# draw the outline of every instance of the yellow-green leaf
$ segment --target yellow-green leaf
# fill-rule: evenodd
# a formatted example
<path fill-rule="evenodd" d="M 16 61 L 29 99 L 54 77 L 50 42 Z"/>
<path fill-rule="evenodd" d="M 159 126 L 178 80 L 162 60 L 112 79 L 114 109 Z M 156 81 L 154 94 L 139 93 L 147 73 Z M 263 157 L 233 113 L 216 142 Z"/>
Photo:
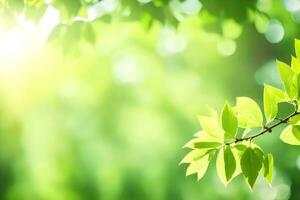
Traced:
<path fill-rule="evenodd" d="M 236 114 L 234 110 L 226 103 L 224 106 L 222 113 L 222 125 L 223 129 L 225 132 L 224 138 L 227 139 L 234 139 L 236 135 L 238 125 L 237 120 Z"/>
<path fill-rule="evenodd" d="M 196 161 L 191 163 L 188 167 L 186 172 L 186 176 L 197 173 L 197 179 L 200 180 L 204 175 L 207 170 L 208 166 L 214 152 L 210 152 L 210 153 L 206 155 L 200 159 Z"/>
<path fill-rule="evenodd" d="M 209 149 L 216 148 L 224 144 L 216 142 L 197 142 L 195 143 L 194 144 L 194 148 L 199 149 Z"/>
<path fill-rule="evenodd" d="M 266 180 L 267 180 L 270 185 L 272 184 L 273 173 L 273 169 L 274 163 L 273 165 L 274 160 L 273 162 L 273 158 L 272 154 L 269 154 L 265 157 L 264 162 L 264 176 Z"/>
<path fill-rule="evenodd" d="M 238 97 L 237 99 L 237 103 L 236 107 L 238 123 L 240 127 L 247 128 L 255 127 L 259 127 L 262 125 L 263 121 L 263 119 L 261 111 L 259 107 L 255 101 L 247 97 Z"/>
<path fill-rule="evenodd" d="M 295 125 L 296 124 L 300 121 L 300 115 L 296 115 L 292 117 L 291 117 L 288 122 L 291 124 Z"/>
<path fill-rule="evenodd" d="M 289 99 L 286 93 L 279 89 L 271 86 L 269 85 L 265 85 L 264 88 L 264 110 L 265 116 L 268 122 L 272 121 L 276 116 L 278 111 L 278 103 L 288 101 Z"/>
<path fill-rule="evenodd" d="M 293 56 L 292 55 L 291 68 L 292 70 L 298 74 L 300 73 L 300 60 L 297 58 Z"/>
<path fill-rule="evenodd" d="M 292 132 L 295 138 L 299 141 L 300 141 L 300 125 L 294 125 L 292 128 Z"/>
<path fill-rule="evenodd" d="M 290 98 L 293 99 L 295 99 L 298 95 L 297 79 L 297 75 L 287 64 L 280 61 L 277 61 L 277 65 L 280 76 L 284 86 L 285 90 Z"/>
<path fill-rule="evenodd" d="M 202 131 L 198 131 L 194 136 L 198 138 L 199 139 L 201 140 L 199 141 L 211 141 L 218 142 L 222 143 L 224 141 L 223 138 L 215 137 L 210 135 L 205 132 L 206 131 L 200 130 Z"/>
<path fill-rule="evenodd" d="M 292 127 L 290 124 L 289 126 L 285 128 L 282 132 L 280 136 L 280 139 L 284 142 L 291 145 L 300 145 L 300 140 L 297 139 L 294 135 L 292 131 Z"/>
<path fill-rule="evenodd" d="M 196 161 L 200 159 L 204 156 L 210 152 L 206 149 L 207 150 L 203 149 L 196 149 L 194 150 L 193 150 L 186 155 L 182 160 L 180 163 L 180 164 L 187 163 L 191 163 Z"/>
<path fill-rule="evenodd" d="M 200 124 L 204 131 L 208 134 L 214 137 L 224 138 L 223 133 L 224 132 L 221 128 L 218 122 L 218 119 L 214 117 L 203 116 L 199 116 L 198 118 L 200 122 Z"/>
<path fill-rule="evenodd" d="M 225 150 L 223 147 L 220 151 L 217 158 L 216 163 L 217 172 L 220 179 L 225 186 L 229 183 L 233 176 L 237 168 L 236 167 L 236 160 L 232 151 L 231 152 L 231 147 L 227 146 L 226 145 Z"/>

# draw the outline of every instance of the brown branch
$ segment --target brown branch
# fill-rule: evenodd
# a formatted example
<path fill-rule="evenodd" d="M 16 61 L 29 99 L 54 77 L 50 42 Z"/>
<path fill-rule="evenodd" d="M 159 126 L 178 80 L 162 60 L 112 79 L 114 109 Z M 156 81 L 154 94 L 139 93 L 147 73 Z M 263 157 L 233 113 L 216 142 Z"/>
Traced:
<path fill-rule="evenodd" d="M 251 141 L 256 138 L 260 136 L 265 134 L 266 133 L 271 133 L 273 129 L 274 128 L 284 123 L 287 123 L 289 119 L 296 115 L 300 114 L 300 112 L 297 112 L 297 109 L 296 111 L 285 118 L 284 119 L 280 119 L 280 121 L 269 127 L 265 126 L 264 126 L 262 131 L 254 135 L 242 138 L 236 138 L 234 141 L 226 143 L 226 145 L 230 145 L 231 144 L 240 142 L 245 141 L 249 141 L 247 140 Z"/>

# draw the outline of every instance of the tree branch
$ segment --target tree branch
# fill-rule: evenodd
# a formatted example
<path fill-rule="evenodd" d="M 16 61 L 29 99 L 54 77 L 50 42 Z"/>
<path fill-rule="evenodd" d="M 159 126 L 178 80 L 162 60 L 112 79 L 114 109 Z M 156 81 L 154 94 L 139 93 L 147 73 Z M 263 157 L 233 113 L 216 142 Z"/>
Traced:
<path fill-rule="evenodd" d="M 262 131 L 254 135 L 242 138 L 237 138 L 233 141 L 226 143 L 226 145 L 230 145 L 231 144 L 240 142 L 245 141 L 249 141 L 247 140 L 251 141 L 257 137 L 258 137 L 265 134 L 266 133 L 271 133 L 273 129 L 274 128 L 284 123 L 287 123 L 289 119 L 296 115 L 300 114 L 300 111 L 299 113 L 296 109 L 296 111 L 285 118 L 283 119 L 279 119 L 280 121 L 269 127 L 265 126 L 264 126 Z"/>

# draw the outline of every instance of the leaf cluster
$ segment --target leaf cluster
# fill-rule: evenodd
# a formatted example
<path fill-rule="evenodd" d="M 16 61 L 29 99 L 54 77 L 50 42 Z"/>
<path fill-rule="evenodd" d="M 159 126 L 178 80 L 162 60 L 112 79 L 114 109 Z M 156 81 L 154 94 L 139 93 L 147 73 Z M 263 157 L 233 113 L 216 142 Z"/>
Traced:
<path fill-rule="evenodd" d="M 189 163 L 187 170 L 186 175 L 197 174 L 198 180 L 203 177 L 214 155 L 216 155 L 216 165 L 217 173 L 221 181 L 226 185 L 235 177 L 242 173 L 246 181 L 252 189 L 260 172 L 264 176 L 268 183 L 272 184 L 273 170 L 274 166 L 272 153 L 267 154 L 257 145 L 252 140 L 267 133 L 271 133 L 273 129 L 282 124 L 287 124 L 287 127 L 281 132 L 280 138 L 283 142 L 293 145 L 300 145 L 300 114 L 298 106 L 300 98 L 300 40 L 295 40 L 296 57 L 292 57 L 291 66 L 277 60 L 277 66 L 284 88 L 284 90 L 268 85 L 264 86 L 263 102 L 264 106 L 264 115 L 257 103 L 253 99 L 246 97 L 238 97 L 236 100 L 236 105 L 232 107 L 226 102 L 219 116 L 215 110 L 206 116 L 198 116 L 202 130 L 195 134 L 195 137 L 184 146 L 192 150 L 182 159 L 181 163 Z M 282 119 L 278 118 L 278 103 L 286 103 L 294 105 L 294 112 Z M 261 131 L 256 133 L 257 128 Z"/>
<path fill-rule="evenodd" d="M 90 9 L 96 9 L 99 15 L 94 20 L 109 21 L 113 18 L 126 21 L 138 21 L 143 27 L 147 29 L 151 28 L 154 23 L 159 23 L 165 25 L 171 26 L 176 28 L 183 19 L 190 15 L 186 10 L 177 8 L 180 7 L 188 7 L 185 5 L 191 1 L 184 0 L 152 0 L 148 1 L 134 0 L 115 0 L 116 6 L 114 10 L 100 14 L 102 11 L 97 9 L 107 2 L 103 0 L 53 0 L 49 1 L 41 0 L 0 0 L 0 15 L 9 25 L 15 25 L 16 18 L 23 12 L 27 18 L 39 21 L 49 5 L 59 10 L 61 21 L 67 22 L 71 26 L 77 17 L 81 17 L 90 20 L 88 15 Z M 199 1 L 195 0 L 199 5 L 200 12 L 194 13 L 192 14 L 199 16 L 203 27 L 206 31 L 218 33 L 226 38 L 234 39 L 239 36 L 241 31 L 239 31 L 246 22 L 254 22 L 253 14 L 256 15 L 261 15 L 261 13 L 256 6 L 256 1 L 247 1 L 225 0 L 221 2 L 217 0 L 205 0 Z M 232 29 L 237 29 L 238 34 L 234 33 L 233 35 L 230 33 Z"/>

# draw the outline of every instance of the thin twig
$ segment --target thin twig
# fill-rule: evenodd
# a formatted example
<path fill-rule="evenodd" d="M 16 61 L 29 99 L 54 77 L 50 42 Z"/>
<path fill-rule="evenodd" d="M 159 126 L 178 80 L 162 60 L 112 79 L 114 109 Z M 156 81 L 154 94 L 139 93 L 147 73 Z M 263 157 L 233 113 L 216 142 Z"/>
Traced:
<path fill-rule="evenodd" d="M 296 111 L 285 118 L 284 119 L 280 119 L 280 121 L 269 127 L 265 126 L 264 126 L 262 131 L 254 135 L 242 138 L 237 138 L 233 141 L 226 143 L 226 145 L 230 145 L 231 144 L 249 140 L 251 141 L 255 138 L 260 136 L 266 133 L 271 133 L 273 128 L 274 128 L 284 123 L 287 123 L 289 119 L 296 115 L 300 114 L 300 112 L 297 112 L 297 109 Z"/>

